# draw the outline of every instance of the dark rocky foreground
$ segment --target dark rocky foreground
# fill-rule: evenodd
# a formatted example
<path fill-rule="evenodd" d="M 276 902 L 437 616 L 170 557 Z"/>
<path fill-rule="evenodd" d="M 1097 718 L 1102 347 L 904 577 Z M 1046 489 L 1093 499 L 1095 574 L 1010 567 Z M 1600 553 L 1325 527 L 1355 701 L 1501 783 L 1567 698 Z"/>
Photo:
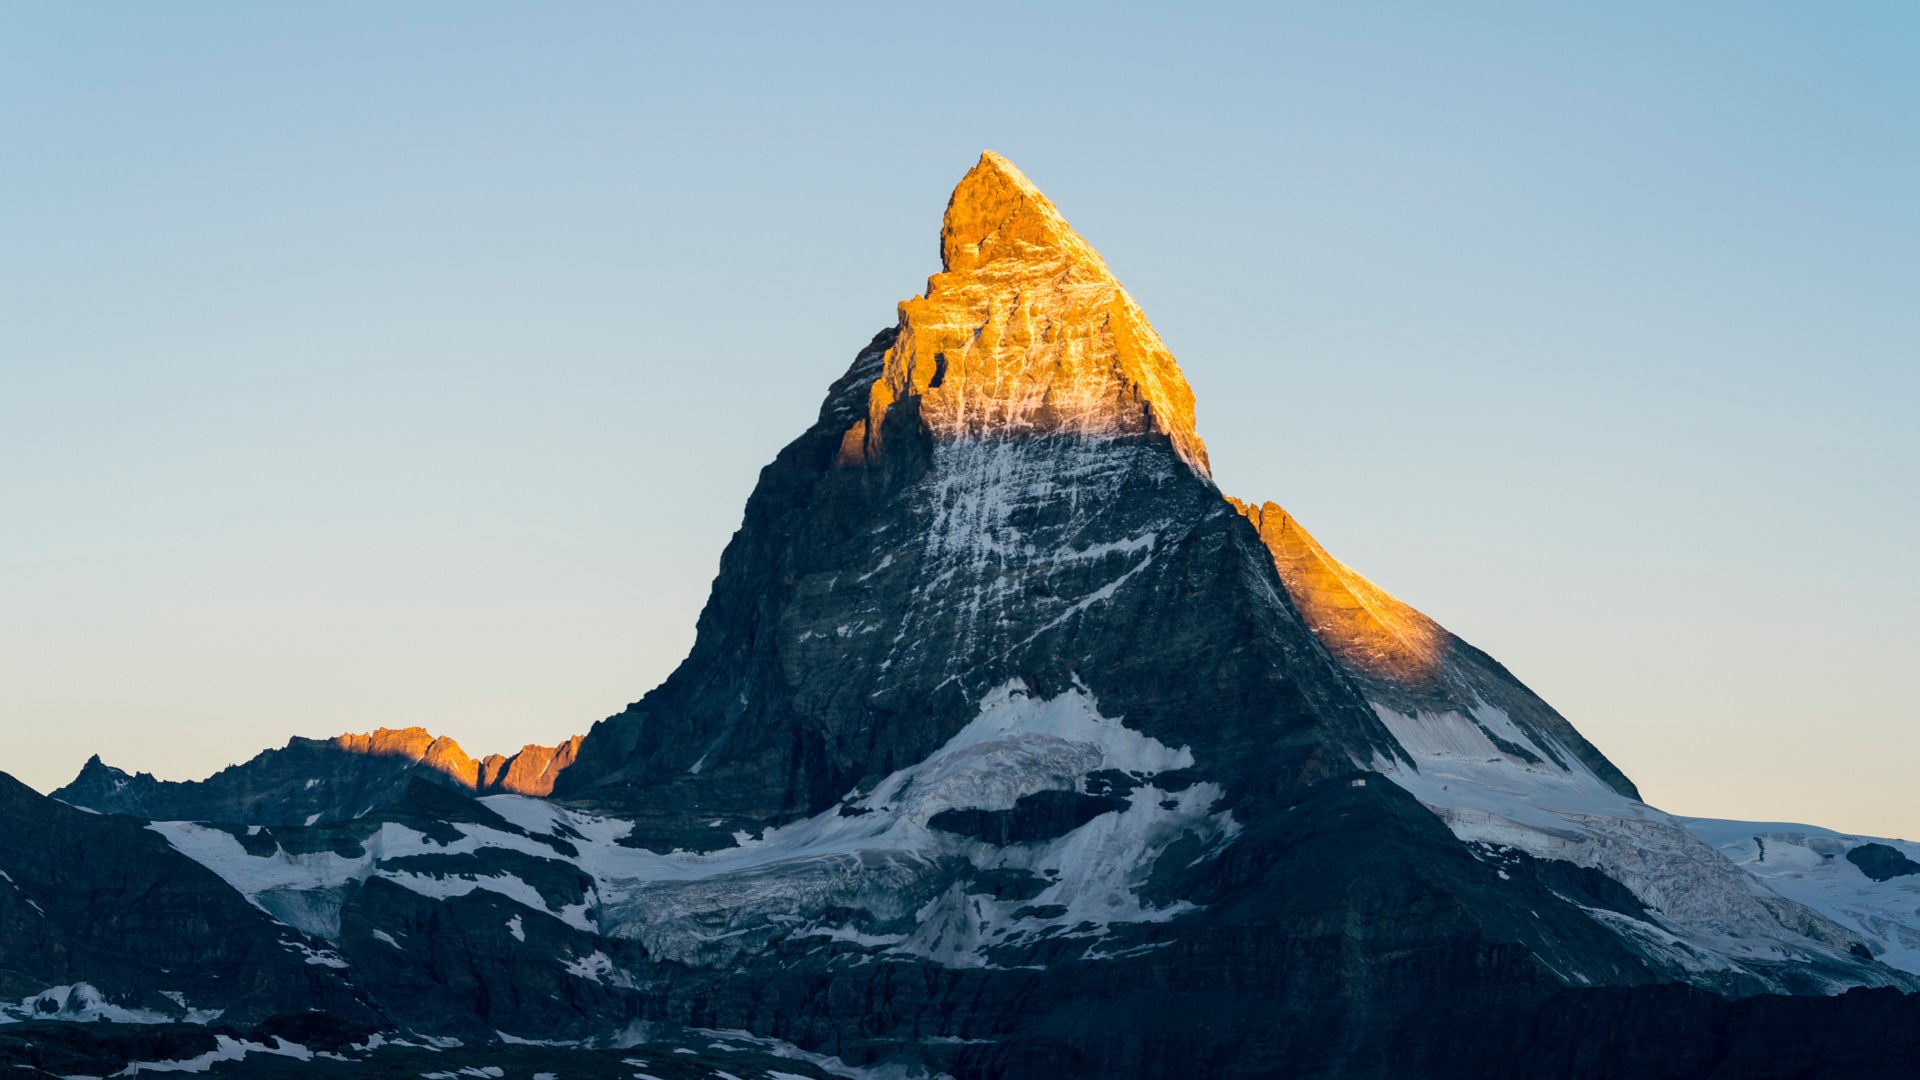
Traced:
<path fill-rule="evenodd" d="M 1568 989 L 1541 964 L 1541 954 L 1600 964 L 1570 903 L 1518 911 L 1509 880 L 1461 849 L 1426 811 L 1390 784 L 1324 784 L 1263 835 L 1246 835 L 1196 883 L 1166 883 L 1207 903 L 1205 918 L 1142 931 L 1130 944 L 1157 947 L 1117 960 L 1062 956 L 1036 971 L 957 970 L 908 961 L 868 963 L 787 946 L 734 972 L 650 962 L 628 942 L 600 940 L 485 891 L 438 902 L 375 877 L 346 904 L 338 947 L 350 968 L 309 964 L 286 940 L 327 948 L 263 917 L 130 819 L 89 815 L 14 787 L 9 816 L 48 840 L 46 865 L 10 856 L 2 865 L 22 896 L 67 895 L 74 918 L 32 931 L 8 922 L 6 966 L 17 973 L 48 962 L 21 944 L 74 955 L 73 972 L 98 980 L 124 962 L 128 984 L 183 986 L 196 1006 L 220 1001 L 233 1011 L 207 1024 L 28 1021 L 0 1026 L 0 1062 L 65 1076 L 115 1074 L 133 1063 L 190 1060 L 232 1042 L 344 1056 L 345 1060 L 257 1052 L 209 1063 L 216 1076 L 411 1075 L 497 1068 L 510 1076 L 828 1076 L 784 1058 L 721 1050 L 688 1029 L 747 1030 L 837 1058 L 834 1068 L 973 1076 L 1680 1077 L 1910 1077 L 1920 1056 L 1920 996 L 1864 989 L 1833 997 L 1727 997 L 1676 984 Z M 639 981 L 624 988 L 570 979 L 540 956 L 610 946 Z M 383 818 L 424 827 L 487 815 L 483 806 L 427 786 Z M 654 1047 L 522 1046 L 500 1042 L 500 1029 L 579 1043 L 646 1036 Z M 196 911 L 201 937 L 147 921 L 176 907 Z M 307 842 L 346 846 L 370 832 L 361 824 L 314 831 Z M 460 1040 L 458 1047 L 388 1045 L 362 1051 L 374 1035 Z M 1652 978 L 1617 946 L 1611 959 L 1623 981 Z M 112 850 L 117 877 L 101 882 L 85 851 Z M 502 927 L 517 915 L 533 948 L 516 948 Z M 1531 875 L 1571 892 L 1570 880 L 1535 866 Z M 371 936 L 381 927 L 409 945 L 403 952 Z M 111 931 L 111 958 L 87 950 Z M 135 922 L 114 913 L 124 905 L 152 913 Z"/>
<path fill-rule="evenodd" d="M 1767 996 L 1732 1001 L 1686 986 L 1560 992 L 1526 1013 L 1470 1014 L 1436 1006 L 1423 1023 L 1398 1026 L 1334 1057 L 1321 1049 L 1302 1058 L 1289 1046 L 1311 1038 L 1272 1039 L 1276 1018 L 1217 1000 L 1204 1015 L 1185 1015 L 1193 1033 L 1169 1039 L 1160 1024 L 1146 1030 L 1100 1026 L 1097 1039 L 1063 1024 L 1052 1035 L 992 1048 L 950 1047 L 947 1068 L 955 1076 L 1081 1077 L 1332 1077 L 1521 1080 L 1910 1080 L 1920 1059 L 1920 999 L 1888 990 L 1859 990 L 1831 999 Z M 203 1075 L 303 1079 L 332 1077 L 489 1077 L 570 1080 L 651 1076 L 664 1080 L 777 1080 L 910 1075 L 895 1069 L 865 1069 L 730 1033 L 655 1028 L 628 1031 L 620 1048 L 374 1043 L 367 1032 L 310 1014 L 279 1017 L 252 1028 L 31 1022 L 0 1027 L 0 1067 L 17 1076 L 109 1076 L 139 1063 L 187 1062 L 209 1056 Z"/>
<path fill-rule="evenodd" d="M 29 1023 L 0 1030 L 0 1066 L 13 1076 L 61 1077 L 183 1072 L 205 1075 L 306 1080 L 375 1077 L 441 1080 L 550 1077 L 574 1080 L 629 1080 L 640 1075 L 665 1080 L 710 1080 L 728 1075 L 779 1080 L 827 1080 L 837 1073 L 787 1048 L 727 1033 L 629 1031 L 616 1047 L 601 1049 L 500 1044 L 477 1046 L 389 1041 L 312 1014 L 279 1017 L 252 1029 L 95 1025 L 91 1030 L 70 1024 Z"/>

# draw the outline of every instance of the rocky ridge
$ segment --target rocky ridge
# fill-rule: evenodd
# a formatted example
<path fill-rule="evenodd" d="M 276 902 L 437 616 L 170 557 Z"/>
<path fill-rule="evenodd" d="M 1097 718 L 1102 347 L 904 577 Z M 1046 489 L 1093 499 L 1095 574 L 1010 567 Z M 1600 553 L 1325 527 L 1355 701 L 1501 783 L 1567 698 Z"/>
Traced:
<path fill-rule="evenodd" d="M 550 794 L 556 777 L 574 762 L 582 739 L 578 735 L 555 747 L 528 745 L 515 754 L 472 759 L 454 740 L 413 727 L 342 735 L 326 740 L 295 737 L 282 749 L 264 751 L 203 781 L 162 781 L 146 773 L 131 774 L 106 764 L 95 754 L 73 781 L 52 793 L 56 800 L 102 812 L 129 814 L 153 820 L 205 820 L 257 825 L 297 825 L 353 819 L 402 798 L 416 776 L 474 793 Z"/>
<path fill-rule="evenodd" d="M 1412 761 L 1380 759 L 1372 764 L 1438 815 L 1458 837 L 1494 859 L 1520 857 L 1580 867 L 1620 886 L 1632 904 L 1595 905 L 1590 912 L 1670 972 L 1723 989 L 1787 988 L 1815 992 L 1861 978 L 1853 960 L 1880 947 L 1853 927 L 1756 883 L 1677 820 L 1642 802 L 1631 782 L 1565 719 L 1495 661 L 1334 558 L 1293 518 L 1273 503 L 1257 506 L 1228 499 L 1260 531 L 1288 595 Z"/>

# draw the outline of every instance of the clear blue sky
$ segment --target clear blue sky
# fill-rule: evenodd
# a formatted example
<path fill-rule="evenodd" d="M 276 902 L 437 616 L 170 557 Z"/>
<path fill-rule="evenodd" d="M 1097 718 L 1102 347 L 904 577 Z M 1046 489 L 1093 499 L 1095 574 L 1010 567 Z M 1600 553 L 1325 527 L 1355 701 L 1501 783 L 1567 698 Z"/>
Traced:
<path fill-rule="evenodd" d="M 737 6 L 10 3 L 0 20 L 0 767 L 45 790 L 67 780 L 90 752 L 171 778 L 193 778 L 300 735 L 420 723 L 482 753 L 574 734 L 648 689 L 676 663 L 758 468 L 809 421 L 826 384 L 932 271 L 946 192 L 984 147 L 1018 162 L 1105 255 L 1187 368 L 1223 489 L 1288 506 L 1340 557 L 1500 658 L 1569 716 L 1666 809 L 1920 837 L 1920 729 L 1911 686 L 1920 654 L 1920 8 L 1904 4 L 1576 4 L 1221 6 L 1199 15 L 1108 9 Z"/>

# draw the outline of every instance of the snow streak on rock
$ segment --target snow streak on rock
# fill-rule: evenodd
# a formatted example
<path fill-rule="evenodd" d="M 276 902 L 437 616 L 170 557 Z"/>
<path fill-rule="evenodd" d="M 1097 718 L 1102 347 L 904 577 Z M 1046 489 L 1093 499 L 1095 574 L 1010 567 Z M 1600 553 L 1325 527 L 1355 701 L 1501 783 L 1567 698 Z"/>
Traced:
<path fill-rule="evenodd" d="M 161 822 L 150 825 L 184 854 L 214 871 L 256 906 L 296 929 L 327 940 L 339 940 L 341 910 L 351 890 L 376 875 L 424 896 L 457 897 L 480 889 L 493 892 L 582 930 L 591 930 L 588 901 L 570 905 L 552 905 L 538 888 L 510 870 L 482 865 L 448 870 L 435 863 L 420 864 L 417 857 L 469 856 L 506 850 L 549 862 L 561 857 L 553 847 L 514 833 L 477 824 L 452 824 L 453 840 L 439 840 L 401 824 L 384 822 L 349 855 L 333 849 L 290 852 L 276 842 L 270 852 L 252 853 L 230 829 L 188 822 Z"/>

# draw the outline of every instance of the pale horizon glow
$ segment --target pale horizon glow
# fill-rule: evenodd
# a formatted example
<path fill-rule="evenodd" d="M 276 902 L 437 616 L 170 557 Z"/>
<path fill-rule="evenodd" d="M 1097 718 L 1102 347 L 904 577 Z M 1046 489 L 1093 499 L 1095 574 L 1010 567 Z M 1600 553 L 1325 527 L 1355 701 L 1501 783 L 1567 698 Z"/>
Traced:
<path fill-rule="evenodd" d="M 45 792 L 69 781 L 89 755 L 169 779 L 197 779 L 290 738 L 422 725 L 478 756 L 563 740 L 642 695 L 676 666 L 758 469 L 810 423 L 828 384 L 933 271 L 946 194 L 984 148 L 1016 162 L 1106 259 L 1183 364 L 1222 491 L 1285 506 L 1334 556 L 1508 665 L 1669 811 L 1920 839 L 1920 734 L 1907 695 L 1920 644 L 1920 303 L 1920 11 L 1901 5 L 1640 5 L 1142 13 L 696 11 L 636 6 L 89 7 L 41 3 L 0 9 L 0 121 L 12 150 L 0 204 L 0 769 Z"/>

